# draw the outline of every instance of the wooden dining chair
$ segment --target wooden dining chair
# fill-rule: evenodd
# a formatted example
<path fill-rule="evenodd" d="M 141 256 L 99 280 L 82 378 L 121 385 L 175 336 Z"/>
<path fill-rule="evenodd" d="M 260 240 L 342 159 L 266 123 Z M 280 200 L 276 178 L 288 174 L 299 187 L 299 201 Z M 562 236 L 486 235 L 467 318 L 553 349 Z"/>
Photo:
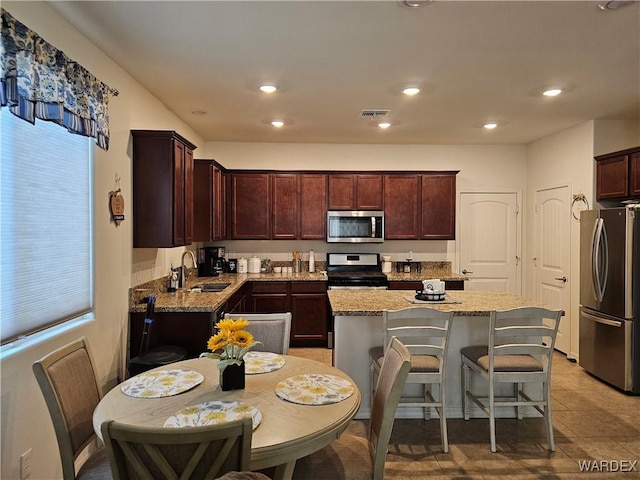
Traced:
<path fill-rule="evenodd" d="M 261 342 L 252 348 L 253 351 L 259 351 L 270 352 L 280 354 L 288 354 L 290 339 L 292 312 L 286 312 L 284 313 L 271 313 L 267 314 L 255 313 L 225 313 L 224 318 L 229 318 L 233 319 L 242 318 L 249 321 L 248 331 L 253 335 L 256 340 Z"/>
<path fill-rule="evenodd" d="M 248 471 L 251 452 L 252 424 L 251 417 L 234 421 L 206 426 L 180 428 L 142 427 L 126 425 L 111 421 L 105 422 L 100 426 L 111 464 L 115 480 L 171 480 L 181 478 L 193 480 L 213 480 L 231 471 Z"/>
<path fill-rule="evenodd" d="M 43 395 L 53 423 L 61 459 L 64 480 L 87 479 L 112 479 L 111 471 L 106 451 L 102 445 L 97 446 L 92 420 L 93 412 L 101 397 L 88 344 L 83 337 L 52 352 L 33 364 L 33 371 Z M 87 458 L 88 453 L 88 459 L 77 469 L 76 464 L 79 458 Z"/>
<path fill-rule="evenodd" d="M 464 347 L 461 351 L 463 389 L 462 394 L 464 420 L 468 420 L 470 416 L 470 400 L 480 407 L 482 411 L 489 416 L 491 451 L 496 453 L 496 435 L 495 428 L 496 408 L 500 406 L 515 407 L 515 417 L 521 419 L 523 406 L 531 406 L 544 416 L 549 451 L 555 451 L 551 412 L 551 370 L 554 347 L 562 311 L 535 307 L 525 307 L 508 310 L 491 312 L 489 326 L 489 345 Z M 470 373 L 474 373 L 488 381 L 488 396 L 478 396 L 470 391 Z M 523 390 L 526 383 L 536 383 L 542 386 L 541 399 L 533 399 Z M 504 383 L 512 384 L 513 396 L 498 396 L 497 386 Z"/>
<path fill-rule="evenodd" d="M 446 371 L 449 339 L 454 312 L 445 312 L 426 307 L 412 307 L 399 310 L 383 310 L 383 327 L 384 345 L 388 345 L 389 339 L 396 336 L 407 348 L 411 355 L 411 368 L 405 384 L 422 384 L 422 396 L 402 396 L 397 407 L 423 407 L 424 420 L 429 420 L 431 416 L 431 408 L 435 409 L 439 416 L 442 448 L 444 453 L 448 453 L 448 441 L 446 407 Z M 380 372 L 386 350 L 381 346 L 370 349 L 370 368 L 372 389 L 376 384 L 376 379 Z M 437 385 L 438 394 L 434 396 L 432 385 Z"/>
<path fill-rule="evenodd" d="M 404 384 L 410 369 L 410 353 L 400 340 L 392 337 L 383 362 L 372 402 L 367 438 L 343 434 L 339 439 L 327 447 L 313 454 L 297 460 L 292 479 L 299 480 L 345 478 L 341 469 L 341 461 L 350 462 L 350 480 L 368 479 L 383 480 L 387 450 L 394 422 L 396 410 Z"/>

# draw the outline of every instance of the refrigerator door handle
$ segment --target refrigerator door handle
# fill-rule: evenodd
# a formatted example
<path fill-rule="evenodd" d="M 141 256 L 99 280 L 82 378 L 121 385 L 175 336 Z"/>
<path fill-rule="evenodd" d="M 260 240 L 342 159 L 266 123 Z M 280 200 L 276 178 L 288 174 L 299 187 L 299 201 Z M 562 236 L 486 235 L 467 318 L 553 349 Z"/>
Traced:
<path fill-rule="evenodd" d="M 593 239 L 591 245 L 591 274 L 593 278 L 593 292 L 598 302 L 602 302 L 607 281 L 607 273 L 609 260 L 608 256 L 607 237 L 602 218 L 598 218 L 595 223 L 595 227 L 593 231 Z M 602 265 L 600 259 L 600 255 L 603 255 Z M 601 266 L 604 266 L 604 277 Z"/>
<path fill-rule="evenodd" d="M 619 328 L 623 326 L 623 322 L 614 320 L 611 320 L 600 317 L 595 316 L 588 313 L 583 310 L 582 313 L 583 317 L 595 322 L 602 324 Z"/>
<path fill-rule="evenodd" d="M 604 298 L 605 293 L 607 285 L 609 266 L 609 255 L 608 240 L 605 223 L 603 219 L 601 219 L 601 232 L 602 244 L 603 262 L 602 269 L 599 269 L 599 277 L 601 273 L 604 275 L 600 279 L 600 299 L 601 303 Z"/>
<path fill-rule="evenodd" d="M 599 303 L 602 299 L 600 293 L 599 259 L 601 236 L 601 224 L 602 220 L 601 218 L 597 218 L 594 224 L 594 229 L 592 234 L 591 249 L 591 263 L 592 287 L 594 298 Z"/>

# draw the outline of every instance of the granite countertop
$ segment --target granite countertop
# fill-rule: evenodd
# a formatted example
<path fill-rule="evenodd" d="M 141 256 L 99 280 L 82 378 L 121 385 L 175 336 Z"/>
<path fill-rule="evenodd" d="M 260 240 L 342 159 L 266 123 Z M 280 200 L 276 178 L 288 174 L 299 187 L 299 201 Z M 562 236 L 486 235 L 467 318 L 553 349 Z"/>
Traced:
<path fill-rule="evenodd" d="M 415 298 L 415 291 L 411 290 L 329 290 L 328 294 L 334 316 L 372 316 L 381 315 L 383 309 L 394 310 L 410 307 L 425 306 L 444 311 L 454 311 L 456 316 L 488 316 L 493 309 L 508 309 L 529 306 L 544 306 L 544 305 L 510 293 L 483 291 L 463 291 L 459 290 L 447 292 L 447 300 L 455 300 L 461 303 L 433 303 L 415 304 L 408 301 L 405 297 Z"/>
<path fill-rule="evenodd" d="M 187 287 L 171 293 L 167 292 L 167 281 L 166 277 L 155 280 L 130 288 L 129 312 L 144 312 L 146 308 L 146 297 L 152 294 L 156 296 L 155 311 L 160 312 L 213 312 L 220 308 L 238 289 L 247 282 L 254 281 L 268 282 L 285 281 L 327 281 L 327 277 L 324 271 L 291 273 L 222 274 L 216 277 L 198 277 L 196 269 L 190 269 L 187 281 Z M 392 281 L 420 281 L 431 278 L 438 278 L 442 280 L 467 280 L 467 277 L 451 273 L 451 262 L 422 262 L 422 272 L 412 272 L 408 273 L 392 271 L 386 274 L 388 279 Z M 192 292 L 191 289 L 204 283 L 210 284 L 217 283 L 230 283 L 222 292 Z"/>
<path fill-rule="evenodd" d="M 198 277 L 193 270 L 188 278 L 186 288 L 171 293 L 166 291 L 166 277 L 130 288 L 129 312 L 144 312 L 146 308 L 146 297 L 152 294 L 156 296 L 155 311 L 160 312 L 213 312 L 220 308 L 241 286 L 250 281 L 327 281 L 325 273 L 317 272 L 311 273 L 307 271 L 289 274 L 281 273 L 233 274 L 222 274 L 216 277 Z M 223 283 L 229 283 L 229 286 L 220 292 L 192 292 L 191 289 L 204 283 L 208 284 Z"/>

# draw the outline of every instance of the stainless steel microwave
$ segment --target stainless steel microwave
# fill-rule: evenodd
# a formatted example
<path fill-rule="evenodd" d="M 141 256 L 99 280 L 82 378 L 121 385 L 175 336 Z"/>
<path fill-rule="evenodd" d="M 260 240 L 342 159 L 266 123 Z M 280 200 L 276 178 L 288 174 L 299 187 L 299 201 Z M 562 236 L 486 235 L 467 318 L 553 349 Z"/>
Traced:
<path fill-rule="evenodd" d="M 327 211 L 327 242 L 332 243 L 382 243 L 384 240 L 384 211 Z"/>

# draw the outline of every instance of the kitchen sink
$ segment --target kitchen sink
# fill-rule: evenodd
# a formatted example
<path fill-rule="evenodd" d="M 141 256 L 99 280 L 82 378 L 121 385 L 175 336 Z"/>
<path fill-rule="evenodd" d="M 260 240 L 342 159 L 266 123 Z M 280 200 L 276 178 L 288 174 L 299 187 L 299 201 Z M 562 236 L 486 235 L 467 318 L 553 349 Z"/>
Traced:
<path fill-rule="evenodd" d="M 222 291 L 230 285 L 230 283 L 205 283 L 200 286 L 202 292 L 220 292 Z"/>

